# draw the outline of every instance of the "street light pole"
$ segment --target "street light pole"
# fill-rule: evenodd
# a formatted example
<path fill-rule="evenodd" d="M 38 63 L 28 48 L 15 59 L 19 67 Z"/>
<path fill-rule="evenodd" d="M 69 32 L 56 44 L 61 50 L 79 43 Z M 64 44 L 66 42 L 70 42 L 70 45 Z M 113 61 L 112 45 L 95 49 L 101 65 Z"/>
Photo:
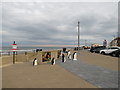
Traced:
<path fill-rule="evenodd" d="M 113 41 L 114 39 L 114 47 L 115 45 L 115 34 L 114 37 Z"/>
<path fill-rule="evenodd" d="M 80 31 L 79 28 L 80 24 L 79 26 L 80 22 L 78 21 L 78 54 L 80 54 L 79 45 L 80 47 L 80 40 L 79 39 L 80 39 L 79 35 Z"/>
<path fill-rule="evenodd" d="M 87 45 L 87 40 L 85 40 L 85 48 Z"/>

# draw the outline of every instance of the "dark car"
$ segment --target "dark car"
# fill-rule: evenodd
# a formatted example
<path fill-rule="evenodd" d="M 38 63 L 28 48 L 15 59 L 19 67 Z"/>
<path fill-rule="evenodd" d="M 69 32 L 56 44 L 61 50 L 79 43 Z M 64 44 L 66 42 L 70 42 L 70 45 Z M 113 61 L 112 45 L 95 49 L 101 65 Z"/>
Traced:
<path fill-rule="evenodd" d="M 75 47 L 74 50 L 78 50 L 78 47 Z M 79 51 L 80 50 L 83 48 L 79 47 Z"/>
<path fill-rule="evenodd" d="M 110 55 L 116 57 L 120 57 L 120 49 L 117 50 L 112 52 L 111 51 Z"/>
<path fill-rule="evenodd" d="M 37 47 L 36 52 L 41 51 L 43 50 L 38 48 Z"/>
<path fill-rule="evenodd" d="M 94 53 L 93 52 L 99 53 L 99 51 L 106 48 L 105 46 L 99 46 L 95 47 L 91 47 L 90 52 Z"/>
<path fill-rule="evenodd" d="M 106 47 L 102 47 L 92 50 L 96 53 L 100 53 L 100 50 L 106 49 Z"/>

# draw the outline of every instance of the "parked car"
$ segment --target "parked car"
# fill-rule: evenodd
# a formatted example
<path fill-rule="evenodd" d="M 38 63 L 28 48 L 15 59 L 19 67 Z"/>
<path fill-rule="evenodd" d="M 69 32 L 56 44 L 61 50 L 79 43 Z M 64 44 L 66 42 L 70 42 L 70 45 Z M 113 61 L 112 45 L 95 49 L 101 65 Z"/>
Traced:
<path fill-rule="evenodd" d="M 106 49 L 106 47 L 100 47 L 102 48 L 98 48 L 92 51 L 96 52 L 94 53 L 100 53 L 100 50 Z"/>
<path fill-rule="evenodd" d="M 106 49 L 100 50 L 101 55 L 102 54 L 105 55 L 106 54 L 110 54 L 110 53 L 119 49 L 120 49 L 120 47 L 111 47 Z"/>
<path fill-rule="evenodd" d="M 98 51 L 106 48 L 105 46 L 98 46 L 96 47 L 91 47 L 90 52 L 93 52 L 91 53 L 95 52 L 98 53 L 96 52 L 100 52 Z"/>
<path fill-rule="evenodd" d="M 120 49 L 117 50 L 112 52 L 111 51 L 110 55 L 116 57 L 120 57 Z"/>
<path fill-rule="evenodd" d="M 74 50 L 78 50 L 78 47 L 75 47 Z M 79 50 L 82 50 L 82 47 L 79 47 Z"/>

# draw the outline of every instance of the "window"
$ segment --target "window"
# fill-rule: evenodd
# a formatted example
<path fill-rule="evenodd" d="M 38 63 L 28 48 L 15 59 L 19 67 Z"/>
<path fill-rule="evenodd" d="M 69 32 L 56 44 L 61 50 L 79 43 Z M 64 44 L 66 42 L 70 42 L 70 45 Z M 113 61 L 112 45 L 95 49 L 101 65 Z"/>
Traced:
<path fill-rule="evenodd" d="M 120 48 L 114 47 L 110 48 L 113 49 L 118 49 Z"/>

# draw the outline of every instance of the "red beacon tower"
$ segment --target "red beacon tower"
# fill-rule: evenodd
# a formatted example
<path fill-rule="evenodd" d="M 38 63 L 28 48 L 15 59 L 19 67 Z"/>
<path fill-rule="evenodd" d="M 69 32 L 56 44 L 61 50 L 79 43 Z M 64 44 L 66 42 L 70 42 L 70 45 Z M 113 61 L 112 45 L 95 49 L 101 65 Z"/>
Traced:
<path fill-rule="evenodd" d="M 15 53 L 17 49 L 17 44 L 15 44 L 15 40 L 12 45 L 13 57 L 13 64 L 15 64 Z"/>
<path fill-rule="evenodd" d="M 17 48 L 17 44 L 15 44 L 15 40 L 12 45 L 12 51 L 15 52 L 16 52 Z"/>

